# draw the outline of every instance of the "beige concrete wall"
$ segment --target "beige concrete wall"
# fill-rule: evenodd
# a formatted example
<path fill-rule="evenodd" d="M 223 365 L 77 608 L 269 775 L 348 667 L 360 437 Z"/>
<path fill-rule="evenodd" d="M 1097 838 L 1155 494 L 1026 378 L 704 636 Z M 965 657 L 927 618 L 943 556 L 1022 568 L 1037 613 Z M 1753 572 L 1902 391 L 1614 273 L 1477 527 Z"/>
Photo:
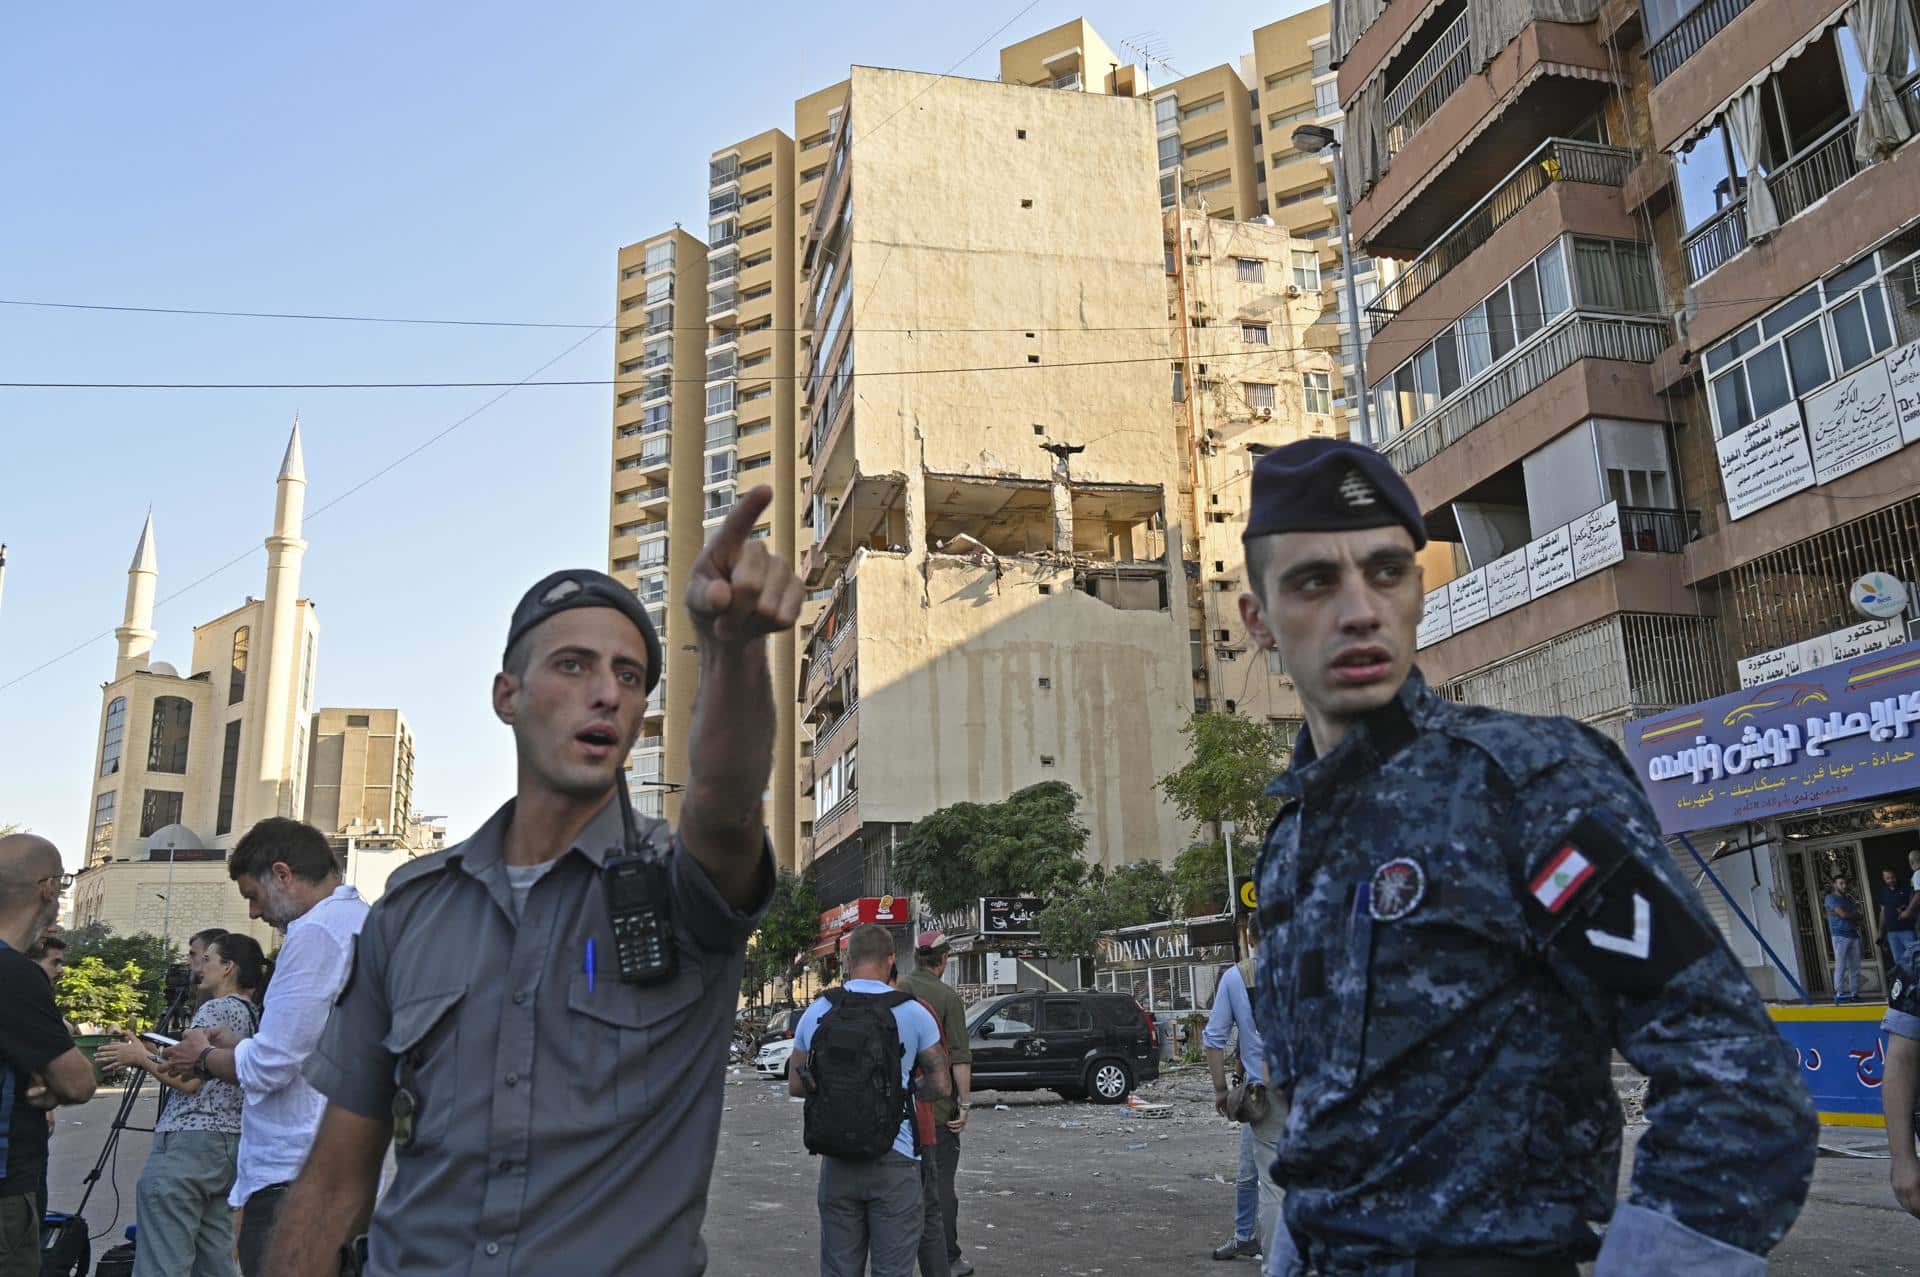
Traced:
<path fill-rule="evenodd" d="M 859 392 L 853 454 L 861 474 L 903 473 L 916 466 L 949 473 L 1046 475 L 1050 461 L 1036 433 L 1089 446 L 1073 463 L 1075 479 L 1172 484 L 1168 444 L 1146 408 L 1166 400 L 1168 347 L 1160 301 L 1164 287 L 1151 107 L 1143 101 L 1032 90 L 897 71 L 856 68 L 853 79 L 851 181 L 856 207 L 850 253 Z M 884 119 L 919 95 L 912 122 L 860 135 L 863 121 Z"/>
<path fill-rule="evenodd" d="M 277 939 L 270 926 L 248 918 L 248 906 L 230 879 L 225 861 L 185 861 L 174 863 L 141 860 L 100 865 L 78 875 L 73 890 L 73 923 L 80 926 L 103 921 L 121 936 L 142 932 L 163 935 L 184 951 L 186 939 L 195 932 L 214 926 L 251 935 L 270 950 Z"/>
<path fill-rule="evenodd" d="M 1216 217 L 1245 220 L 1267 211 L 1255 165 L 1258 157 L 1253 141 L 1255 119 L 1247 87 L 1233 66 L 1223 65 L 1176 81 L 1154 92 L 1155 99 L 1169 92 L 1176 96 L 1181 112 L 1179 129 L 1182 151 L 1182 193 L 1190 205 L 1203 201 L 1209 214 Z M 1223 138 L 1226 144 L 1189 158 L 1188 150 Z M 1200 193 L 1199 188 L 1210 185 L 1225 176 L 1229 185 Z M 1185 113 L 1220 104 L 1191 117 Z"/>
<path fill-rule="evenodd" d="M 1115 52 L 1085 19 L 1076 19 L 1000 50 L 1000 80 L 1008 85 L 1047 87 L 1064 74 L 1079 72 L 1084 92 L 1102 94 L 1125 92 L 1131 83 L 1125 57 Z"/>
<path fill-rule="evenodd" d="M 1175 336 L 1176 352 L 1186 369 L 1187 400 L 1175 406 L 1180 425 L 1191 436 L 1192 512 L 1186 520 L 1197 532 L 1198 606 L 1192 610 L 1191 627 L 1200 630 L 1205 686 L 1198 692 L 1215 708 L 1267 719 L 1300 720 L 1301 706 L 1290 679 L 1278 673 L 1248 639 L 1237 609 L 1240 593 L 1248 587 L 1241 536 L 1249 499 L 1254 447 L 1276 447 L 1308 437 L 1335 437 L 1343 432 L 1336 415 L 1307 412 L 1303 375 L 1327 373 L 1330 389 L 1339 380 L 1331 355 L 1304 347 L 1303 336 L 1321 317 L 1324 296 L 1318 289 L 1288 297 L 1292 252 L 1315 246 L 1292 238 L 1283 225 L 1235 224 L 1170 212 L 1166 217 L 1167 240 L 1178 249 L 1169 283 L 1169 312 L 1196 322 L 1203 303 L 1208 325 Z M 1247 384 L 1274 385 L 1274 407 L 1269 415 L 1251 405 Z M 1242 281 L 1239 261 L 1262 261 L 1263 282 Z M 1266 344 L 1245 339 L 1242 321 L 1267 325 Z"/>
<path fill-rule="evenodd" d="M 313 714 L 311 733 L 313 757 L 309 768 L 307 821 L 326 834 L 378 829 L 390 833 L 404 833 L 410 821 L 414 749 L 411 732 L 398 709 L 329 707 Z"/>
<path fill-rule="evenodd" d="M 1183 587 L 1179 580 L 1181 437 L 1169 426 L 1170 353 L 1151 108 L 1144 102 L 855 68 L 850 92 L 852 233 L 849 255 L 858 398 L 844 447 L 862 476 L 899 476 L 906 553 L 870 552 L 858 568 L 858 722 L 836 732 L 828 756 L 861 749 L 859 821 L 910 821 L 958 799 L 994 800 L 1038 780 L 1063 779 L 1082 793 L 1096 857 L 1110 863 L 1176 854 L 1186 838 L 1149 783 L 1181 762 L 1178 728 L 1192 708 Z M 1002 489 L 969 488 L 988 503 L 1017 487 L 1045 507 L 1056 461 L 1039 446 L 1051 442 L 1086 445 L 1070 462 L 1070 485 L 1131 484 L 1171 525 L 1159 532 L 1132 531 L 1118 555 L 1167 579 L 1169 607 L 1122 611 L 1076 587 L 1072 567 L 1044 555 L 1008 554 L 999 574 L 962 556 L 929 552 L 928 474 L 943 492 L 964 478 L 1007 481 Z M 865 133 L 862 122 L 886 119 L 911 100 L 916 111 Z M 1085 549 L 1102 536 L 1076 523 L 1076 545 Z"/>

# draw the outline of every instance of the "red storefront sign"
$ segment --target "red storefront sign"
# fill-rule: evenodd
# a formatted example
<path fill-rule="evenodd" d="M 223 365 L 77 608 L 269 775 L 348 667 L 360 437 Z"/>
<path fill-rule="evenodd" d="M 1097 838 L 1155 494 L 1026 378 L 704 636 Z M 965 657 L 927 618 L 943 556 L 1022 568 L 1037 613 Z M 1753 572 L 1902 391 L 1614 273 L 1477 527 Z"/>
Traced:
<path fill-rule="evenodd" d="M 885 925 L 906 925 L 910 920 L 910 901 L 906 896 L 861 897 L 822 912 L 817 940 L 811 952 L 816 957 L 825 956 L 834 952 L 843 945 L 847 935 L 857 926 L 873 923 Z"/>

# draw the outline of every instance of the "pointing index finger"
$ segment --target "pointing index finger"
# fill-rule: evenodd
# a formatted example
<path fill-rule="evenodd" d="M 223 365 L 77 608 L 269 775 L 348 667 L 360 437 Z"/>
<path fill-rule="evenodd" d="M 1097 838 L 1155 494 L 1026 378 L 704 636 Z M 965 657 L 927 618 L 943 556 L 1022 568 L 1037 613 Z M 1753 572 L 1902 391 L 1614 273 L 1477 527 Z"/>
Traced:
<path fill-rule="evenodd" d="M 708 547 L 708 552 L 714 555 L 719 562 L 730 566 L 747 542 L 755 523 L 772 502 L 773 492 L 770 486 L 759 485 L 737 496 L 731 511 Z"/>

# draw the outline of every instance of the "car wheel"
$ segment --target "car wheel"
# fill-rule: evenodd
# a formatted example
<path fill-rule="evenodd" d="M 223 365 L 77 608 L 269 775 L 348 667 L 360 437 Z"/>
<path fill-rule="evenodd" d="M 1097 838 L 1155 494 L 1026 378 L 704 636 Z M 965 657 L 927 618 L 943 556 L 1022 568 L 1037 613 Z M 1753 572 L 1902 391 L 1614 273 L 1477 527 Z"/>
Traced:
<path fill-rule="evenodd" d="M 1087 1093 L 1095 1103 L 1116 1104 L 1125 1100 L 1133 1087 L 1132 1072 L 1124 1062 L 1116 1059 L 1104 1059 L 1095 1062 L 1089 1069 L 1087 1077 Z"/>

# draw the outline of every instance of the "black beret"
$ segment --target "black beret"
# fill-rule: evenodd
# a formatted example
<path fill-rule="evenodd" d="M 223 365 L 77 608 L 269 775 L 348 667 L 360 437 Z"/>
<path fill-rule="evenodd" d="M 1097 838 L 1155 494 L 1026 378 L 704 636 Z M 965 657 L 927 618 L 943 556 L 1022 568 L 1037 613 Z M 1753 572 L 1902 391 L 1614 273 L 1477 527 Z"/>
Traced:
<path fill-rule="evenodd" d="M 576 608 L 597 607 L 614 609 L 626 616 L 641 631 L 647 650 L 646 690 L 650 695 L 663 674 L 662 646 L 651 619 L 635 593 L 609 575 L 592 569 L 561 570 L 544 577 L 527 591 L 514 609 L 506 641 L 506 651 L 510 653 L 515 644 L 531 630 L 554 615 Z"/>
<path fill-rule="evenodd" d="M 1312 438 L 1291 443 L 1268 452 L 1258 460 L 1252 471 L 1250 507 L 1243 539 L 1295 531 L 1346 531 L 1398 525 L 1406 528 L 1418 549 L 1429 541 L 1419 505 L 1404 480 L 1382 454 L 1359 443 L 1340 439 Z"/>

